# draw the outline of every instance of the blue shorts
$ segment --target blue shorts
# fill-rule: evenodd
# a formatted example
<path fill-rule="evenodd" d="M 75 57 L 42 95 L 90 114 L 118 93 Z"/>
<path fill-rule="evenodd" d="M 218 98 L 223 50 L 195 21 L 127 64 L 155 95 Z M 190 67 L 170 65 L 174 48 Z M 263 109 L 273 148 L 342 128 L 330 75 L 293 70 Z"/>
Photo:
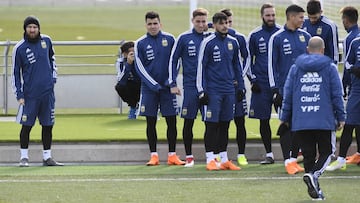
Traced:
<path fill-rule="evenodd" d="M 44 126 L 50 126 L 54 125 L 55 119 L 55 99 L 54 92 L 50 92 L 52 93 L 45 95 L 40 98 L 33 99 L 25 98 L 25 105 L 23 106 L 23 110 L 20 122 L 20 124 L 28 126 L 33 126 L 35 123 L 36 118 L 38 118 L 41 125 Z"/>
<path fill-rule="evenodd" d="M 235 110 L 234 117 L 242 117 L 246 115 L 247 115 L 248 111 L 247 113 L 247 104 L 246 97 L 244 97 L 242 101 L 238 102 L 236 102 L 235 106 Z"/>
<path fill-rule="evenodd" d="M 231 121 L 234 117 L 235 95 L 233 94 L 228 94 L 224 95 L 220 94 L 209 94 L 209 101 L 208 105 L 203 106 L 202 117 L 204 122 L 205 121 L 210 122 Z"/>
<path fill-rule="evenodd" d="M 140 115 L 143 116 L 148 116 L 157 117 L 159 108 L 162 115 L 163 116 L 172 116 L 177 115 L 177 102 L 176 97 L 175 95 L 170 93 L 170 88 L 165 88 L 167 89 L 160 90 L 159 92 L 147 91 L 142 91 L 141 95 L 140 104 Z"/>
<path fill-rule="evenodd" d="M 186 88 L 183 93 L 184 97 L 183 98 L 183 103 L 181 113 L 181 117 L 187 119 L 195 119 L 200 108 L 199 100 L 198 97 L 198 93 L 196 88 L 192 89 L 193 88 Z"/>
<path fill-rule="evenodd" d="M 272 98 L 272 93 L 271 89 L 268 84 L 266 84 L 258 83 L 261 89 L 261 93 L 252 93 L 251 96 L 250 106 L 249 113 L 249 118 L 264 119 L 269 119 L 271 118 L 272 104 L 273 103 Z"/>

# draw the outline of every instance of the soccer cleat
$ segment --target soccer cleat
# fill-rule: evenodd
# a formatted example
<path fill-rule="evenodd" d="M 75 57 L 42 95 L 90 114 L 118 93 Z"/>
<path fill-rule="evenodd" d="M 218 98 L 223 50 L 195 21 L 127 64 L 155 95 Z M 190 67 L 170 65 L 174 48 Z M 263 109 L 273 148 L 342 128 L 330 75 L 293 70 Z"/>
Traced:
<path fill-rule="evenodd" d="M 220 168 L 222 170 L 240 170 L 242 169 L 231 162 L 233 161 L 228 160 L 227 162 L 221 163 Z"/>
<path fill-rule="evenodd" d="M 215 160 L 211 160 L 206 166 L 206 170 L 212 171 L 215 170 L 219 170 L 219 166 L 218 168 L 217 164 Z"/>
<path fill-rule="evenodd" d="M 325 170 L 328 171 L 334 171 L 338 169 L 345 170 L 346 170 L 346 162 L 341 163 L 339 160 L 336 160 L 333 162 L 328 166 L 327 166 Z"/>
<path fill-rule="evenodd" d="M 168 156 L 168 159 L 167 164 L 170 165 L 185 165 L 185 162 L 179 159 L 179 157 L 175 154 Z"/>
<path fill-rule="evenodd" d="M 43 166 L 64 166 L 64 164 L 62 163 L 57 162 L 52 158 L 51 157 L 46 160 L 43 160 Z"/>
<path fill-rule="evenodd" d="M 248 162 L 246 157 L 244 156 L 239 156 L 237 160 L 239 165 L 245 166 L 243 165 L 248 165 Z"/>
<path fill-rule="evenodd" d="M 349 164 L 358 164 L 356 163 L 360 162 L 360 154 L 356 153 L 350 156 L 346 157 L 346 163 Z"/>
<path fill-rule="evenodd" d="M 129 111 L 128 118 L 129 119 L 131 120 L 136 119 L 136 108 L 131 107 Z"/>
<path fill-rule="evenodd" d="M 296 165 L 297 164 L 295 160 L 294 162 L 291 162 L 286 165 L 285 168 L 288 174 L 293 175 L 299 172 L 299 171 Z"/>
<path fill-rule="evenodd" d="M 314 177 L 313 174 L 309 173 L 305 173 L 303 177 L 303 181 L 304 181 L 308 188 L 308 193 L 310 197 L 314 199 L 318 199 L 319 198 L 319 194 L 317 181 Z"/>
<path fill-rule="evenodd" d="M 159 159 L 158 155 L 152 155 L 150 160 L 145 164 L 148 166 L 154 166 L 159 165 Z"/>
<path fill-rule="evenodd" d="M 298 172 L 304 172 L 305 171 L 303 167 L 300 166 L 297 161 L 296 161 L 294 165 L 295 165 L 298 170 Z"/>
<path fill-rule="evenodd" d="M 192 157 L 190 158 L 186 158 L 185 164 L 184 167 L 193 167 L 194 165 L 194 158 Z"/>
<path fill-rule="evenodd" d="M 318 198 L 314 198 L 311 200 L 321 200 L 319 201 L 324 200 L 325 200 L 325 196 L 324 196 L 322 191 L 319 189 L 318 190 Z"/>
<path fill-rule="evenodd" d="M 22 167 L 29 167 L 29 162 L 28 158 L 22 158 L 19 163 L 19 166 Z"/>
<path fill-rule="evenodd" d="M 260 162 L 260 164 L 274 164 L 274 159 L 271 157 L 266 157 L 265 160 Z"/>

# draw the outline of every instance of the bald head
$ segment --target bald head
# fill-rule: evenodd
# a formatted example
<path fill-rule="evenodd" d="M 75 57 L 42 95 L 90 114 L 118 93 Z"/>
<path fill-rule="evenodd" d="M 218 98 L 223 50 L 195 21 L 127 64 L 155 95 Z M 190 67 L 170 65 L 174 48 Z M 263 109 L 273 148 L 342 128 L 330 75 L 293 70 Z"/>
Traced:
<path fill-rule="evenodd" d="M 307 46 L 308 53 L 312 54 L 310 53 L 324 54 L 324 49 L 325 47 L 324 42 L 322 38 L 318 36 L 313 36 L 315 37 L 311 37 L 308 43 L 308 48 Z"/>

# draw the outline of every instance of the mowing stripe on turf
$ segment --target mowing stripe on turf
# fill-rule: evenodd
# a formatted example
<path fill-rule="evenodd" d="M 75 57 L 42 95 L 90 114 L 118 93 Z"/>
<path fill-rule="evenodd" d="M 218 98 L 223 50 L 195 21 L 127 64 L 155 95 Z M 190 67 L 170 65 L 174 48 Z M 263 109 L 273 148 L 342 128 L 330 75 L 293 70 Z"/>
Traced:
<path fill-rule="evenodd" d="M 50 179 L 36 180 L 32 179 L 24 180 L 0 180 L 0 183 L 28 183 L 51 182 L 118 182 L 141 181 L 222 181 L 245 180 L 260 180 L 258 181 L 267 180 L 285 180 L 302 179 L 302 177 L 298 176 L 300 177 L 261 177 L 227 178 L 139 178 L 107 179 L 100 178 L 98 179 Z M 327 177 L 321 177 L 321 179 L 360 179 L 360 176 L 329 176 Z"/>

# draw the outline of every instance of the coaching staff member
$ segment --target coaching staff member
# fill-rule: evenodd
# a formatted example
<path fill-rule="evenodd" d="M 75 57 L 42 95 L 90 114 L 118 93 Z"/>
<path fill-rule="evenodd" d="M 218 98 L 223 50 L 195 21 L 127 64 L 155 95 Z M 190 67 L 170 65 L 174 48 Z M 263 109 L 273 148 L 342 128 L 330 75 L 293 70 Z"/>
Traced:
<path fill-rule="evenodd" d="M 342 93 L 342 85 L 337 71 L 337 67 L 330 58 L 324 55 L 324 42 L 320 37 L 316 36 L 310 39 L 307 48 L 309 54 L 304 54 L 298 57 L 294 64 L 291 68 L 287 77 L 284 88 L 284 98 L 282 108 L 282 113 L 280 117 L 281 123 L 287 123 L 291 122 L 291 129 L 298 140 L 303 153 L 305 173 L 303 179 L 307 186 L 309 195 L 314 199 L 324 199 L 324 195 L 320 189 L 318 181 L 319 176 L 323 173 L 326 167 L 330 162 L 333 151 L 333 145 L 335 141 L 335 134 L 331 133 L 336 129 L 341 129 L 345 123 L 345 114 Z M 319 156 L 316 161 L 317 151 L 317 147 Z"/>
<path fill-rule="evenodd" d="M 55 107 L 54 85 L 57 77 L 55 60 L 53 47 L 50 37 L 46 35 L 40 34 L 40 27 L 39 20 L 33 16 L 29 16 L 24 21 L 24 38 L 15 45 L 12 56 L 13 63 L 12 76 L 12 82 L 13 90 L 20 105 L 17 120 L 22 126 L 20 134 L 21 157 L 19 167 L 25 167 L 29 166 L 29 162 L 28 149 L 30 132 L 34 124 L 37 116 L 42 127 L 43 161 L 43 166 L 61 166 L 62 164 L 55 161 L 51 156 L 52 131 L 55 119 L 54 113 Z"/>

